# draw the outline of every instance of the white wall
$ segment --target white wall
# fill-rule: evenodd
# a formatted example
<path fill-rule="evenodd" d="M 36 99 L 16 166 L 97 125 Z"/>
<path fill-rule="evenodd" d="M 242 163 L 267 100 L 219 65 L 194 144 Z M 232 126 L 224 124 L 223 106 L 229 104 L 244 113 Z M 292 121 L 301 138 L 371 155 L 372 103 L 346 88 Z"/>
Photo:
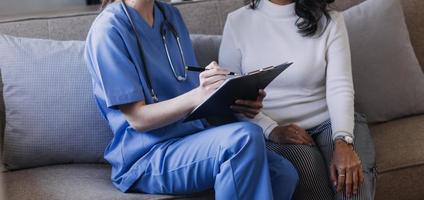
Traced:
<path fill-rule="evenodd" d="M 47 11 L 52 10 L 62 9 L 66 9 L 66 7 L 72 7 L 81 6 L 86 4 L 86 0 L 0 0 L 0 15 L 9 15 L 33 12 Z"/>

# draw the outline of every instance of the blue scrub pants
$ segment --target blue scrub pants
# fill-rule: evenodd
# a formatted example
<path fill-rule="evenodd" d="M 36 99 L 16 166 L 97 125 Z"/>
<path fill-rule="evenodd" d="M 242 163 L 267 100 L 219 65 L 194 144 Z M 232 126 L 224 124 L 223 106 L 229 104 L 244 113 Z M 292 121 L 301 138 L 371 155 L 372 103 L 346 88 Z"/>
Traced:
<path fill-rule="evenodd" d="M 216 200 L 246 200 L 250 199 L 259 200 L 275 199 L 280 200 L 287 200 L 291 199 L 298 182 L 298 173 L 291 163 L 278 154 L 266 150 L 265 144 L 261 128 L 253 124 L 245 122 L 240 122 L 213 128 L 159 145 L 156 149 L 145 172 L 133 187 L 135 191 L 154 194 L 187 194 L 205 191 L 214 188 Z"/>

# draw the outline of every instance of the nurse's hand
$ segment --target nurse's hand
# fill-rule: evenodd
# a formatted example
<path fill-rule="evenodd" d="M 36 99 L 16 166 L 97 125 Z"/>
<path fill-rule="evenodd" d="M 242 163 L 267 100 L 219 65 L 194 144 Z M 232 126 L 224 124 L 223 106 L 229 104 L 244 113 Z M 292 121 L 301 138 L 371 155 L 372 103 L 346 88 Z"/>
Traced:
<path fill-rule="evenodd" d="M 200 73 L 199 77 L 200 81 L 200 84 L 198 88 L 196 88 L 198 96 L 199 97 L 197 103 L 199 104 L 218 88 L 222 85 L 227 78 L 227 76 L 230 72 L 227 70 L 222 68 L 214 61 L 207 66 L 205 71 L 201 73 Z"/>
<path fill-rule="evenodd" d="M 266 95 L 265 91 L 261 89 L 262 90 L 259 90 L 257 99 L 255 101 L 249 100 L 237 100 L 235 103 L 235 105 L 231 106 L 231 110 L 232 108 L 235 112 L 240 113 L 249 118 L 253 118 L 258 114 L 259 114 L 263 106 L 262 102 Z"/>

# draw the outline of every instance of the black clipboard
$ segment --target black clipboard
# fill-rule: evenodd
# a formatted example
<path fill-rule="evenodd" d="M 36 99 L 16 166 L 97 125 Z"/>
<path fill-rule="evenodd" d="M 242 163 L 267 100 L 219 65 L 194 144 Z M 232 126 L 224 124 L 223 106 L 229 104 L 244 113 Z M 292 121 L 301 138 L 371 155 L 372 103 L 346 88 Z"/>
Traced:
<path fill-rule="evenodd" d="M 215 117 L 234 116 L 234 112 L 229 107 L 234 104 L 237 99 L 254 100 L 257 98 L 259 89 L 264 89 L 278 76 L 290 66 L 294 63 L 285 63 L 280 65 L 264 68 L 251 72 L 246 75 L 233 77 L 227 80 L 213 93 L 202 103 L 198 106 L 185 118 L 184 123 L 193 120 L 211 117 Z"/>

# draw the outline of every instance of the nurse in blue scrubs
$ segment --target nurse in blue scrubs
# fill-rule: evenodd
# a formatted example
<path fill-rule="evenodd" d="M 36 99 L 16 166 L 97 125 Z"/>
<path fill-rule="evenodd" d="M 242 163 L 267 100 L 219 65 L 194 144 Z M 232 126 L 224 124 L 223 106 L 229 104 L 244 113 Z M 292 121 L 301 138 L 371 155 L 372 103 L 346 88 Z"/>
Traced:
<path fill-rule="evenodd" d="M 258 126 L 245 122 L 234 123 L 216 127 L 209 126 L 206 121 L 198 120 L 185 123 L 181 121 L 226 79 L 229 72 L 221 68 L 214 62 L 207 66 L 208 70 L 200 74 L 186 71 L 184 65 L 197 65 L 188 32 L 177 9 L 168 4 L 151 0 L 128 0 L 124 2 L 104 1 L 105 8 L 95 21 L 88 35 L 85 54 L 92 81 L 97 104 L 114 133 L 114 137 L 105 151 L 105 159 L 112 165 L 112 183 L 123 192 L 138 192 L 156 194 L 189 194 L 214 189 L 216 200 L 241 199 L 291 199 L 298 180 L 297 173 L 291 163 L 279 156 L 266 150 L 262 131 Z M 237 101 L 232 109 L 248 117 L 255 117 L 262 107 L 264 92 L 260 91 L 257 101 Z"/>

